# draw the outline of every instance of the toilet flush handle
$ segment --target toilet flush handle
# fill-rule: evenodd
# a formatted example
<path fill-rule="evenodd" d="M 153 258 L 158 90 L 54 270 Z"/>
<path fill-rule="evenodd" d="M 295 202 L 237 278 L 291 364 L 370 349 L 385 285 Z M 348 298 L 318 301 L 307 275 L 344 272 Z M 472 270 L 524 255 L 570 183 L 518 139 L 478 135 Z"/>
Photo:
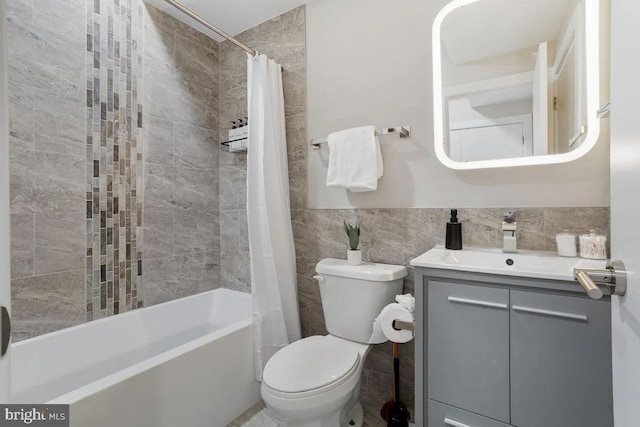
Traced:
<path fill-rule="evenodd" d="M 315 275 L 314 277 L 313 275 L 313 279 L 317 280 L 319 283 L 323 283 L 325 281 L 324 277 L 319 275 Z"/>

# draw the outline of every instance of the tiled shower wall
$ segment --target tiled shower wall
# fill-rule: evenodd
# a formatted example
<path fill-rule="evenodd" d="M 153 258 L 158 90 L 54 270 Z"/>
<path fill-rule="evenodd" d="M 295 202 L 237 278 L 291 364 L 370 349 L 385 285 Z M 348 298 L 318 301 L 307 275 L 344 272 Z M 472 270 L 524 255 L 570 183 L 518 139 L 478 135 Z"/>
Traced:
<path fill-rule="evenodd" d="M 12 293 L 15 341 L 56 330 L 101 317 L 219 287 L 219 217 L 217 173 L 218 43 L 139 0 L 7 0 L 9 42 Z M 146 272 L 143 292 L 141 271 Z"/>
<path fill-rule="evenodd" d="M 87 37 L 85 0 L 53 1 L 35 2 L 26 0 L 7 0 L 8 27 L 10 116 L 10 161 L 12 306 L 14 321 L 13 341 L 82 323 L 87 319 L 85 286 L 86 184 L 86 75 L 85 56 Z"/>
<path fill-rule="evenodd" d="M 304 7 L 299 7 L 235 36 L 238 40 L 266 55 L 282 65 L 288 156 L 292 210 L 306 207 L 306 83 L 305 24 Z M 246 292 L 250 292 L 249 261 L 249 249 L 247 233 L 246 204 L 246 154 L 220 152 L 220 161 L 221 280 L 222 286 Z M 231 125 L 230 121 L 247 115 L 246 53 L 229 42 L 225 41 L 220 44 L 220 138 L 225 140 Z"/>
<path fill-rule="evenodd" d="M 145 306 L 163 302 L 220 287 L 220 244 L 218 180 L 218 78 L 219 44 L 183 23 L 146 4 L 145 11 L 145 35 L 144 120 L 145 126 L 144 179 L 145 184 L 143 230 L 144 242 L 142 251 L 143 261 Z"/>
<path fill-rule="evenodd" d="M 87 241 L 86 278 L 87 321 L 143 307 L 141 253 L 138 246 L 142 236 L 142 116 L 143 110 L 139 96 L 142 87 L 143 51 L 142 29 L 143 25 L 143 5 L 134 0 L 87 0 L 86 64 L 87 68 L 86 98 L 87 108 L 86 143 L 86 217 L 87 221 L 86 236 Z"/>

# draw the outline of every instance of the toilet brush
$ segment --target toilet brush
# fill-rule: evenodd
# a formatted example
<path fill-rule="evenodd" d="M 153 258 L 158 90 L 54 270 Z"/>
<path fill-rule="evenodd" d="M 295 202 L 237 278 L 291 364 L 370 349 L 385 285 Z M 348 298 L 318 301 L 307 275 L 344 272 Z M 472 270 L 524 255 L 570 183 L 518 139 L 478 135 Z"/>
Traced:
<path fill-rule="evenodd" d="M 385 403 L 381 409 L 380 414 L 383 419 L 387 422 L 387 426 L 394 427 L 401 427 L 408 426 L 408 422 L 410 415 L 405 405 L 399 400 L 399 390 L 400 386 L 399 377 L 399 344 L 394 342 L 393 347 L 394 377 L 393 395 L 392 400 Z"/>

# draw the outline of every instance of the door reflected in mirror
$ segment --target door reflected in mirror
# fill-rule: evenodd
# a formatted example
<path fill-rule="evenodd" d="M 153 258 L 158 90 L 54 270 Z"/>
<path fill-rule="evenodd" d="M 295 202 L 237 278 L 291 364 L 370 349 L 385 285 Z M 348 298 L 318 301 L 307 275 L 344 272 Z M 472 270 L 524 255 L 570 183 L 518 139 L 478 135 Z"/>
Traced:
<path fill-rule="evenodd" d="M 598 102 L 598 0 L 454 0 L 441 11 L 434 24 L 434 107 L 436 132 L 436 151 L 445 164 L 456 169 L 558 162 L 570 160 L 586 153 L 597 140 L 598 125 L 593 126 Z"/>

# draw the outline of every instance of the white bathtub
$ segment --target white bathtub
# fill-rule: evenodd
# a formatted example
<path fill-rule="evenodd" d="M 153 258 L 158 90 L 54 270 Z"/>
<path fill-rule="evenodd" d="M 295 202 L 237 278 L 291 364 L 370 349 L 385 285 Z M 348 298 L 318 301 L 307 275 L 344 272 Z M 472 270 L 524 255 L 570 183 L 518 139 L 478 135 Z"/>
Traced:
<path fill-rule="evenodd" d="M 20 342 L 12 346 L 12 400 L 17 403 L 69 403 L 71 427 L 138 427 L 225 426 L 260 399 L 259 384 L 254 378 L 251 319 L 251 295 L 224 289 L 212 291 L 81 325 Z"/>

